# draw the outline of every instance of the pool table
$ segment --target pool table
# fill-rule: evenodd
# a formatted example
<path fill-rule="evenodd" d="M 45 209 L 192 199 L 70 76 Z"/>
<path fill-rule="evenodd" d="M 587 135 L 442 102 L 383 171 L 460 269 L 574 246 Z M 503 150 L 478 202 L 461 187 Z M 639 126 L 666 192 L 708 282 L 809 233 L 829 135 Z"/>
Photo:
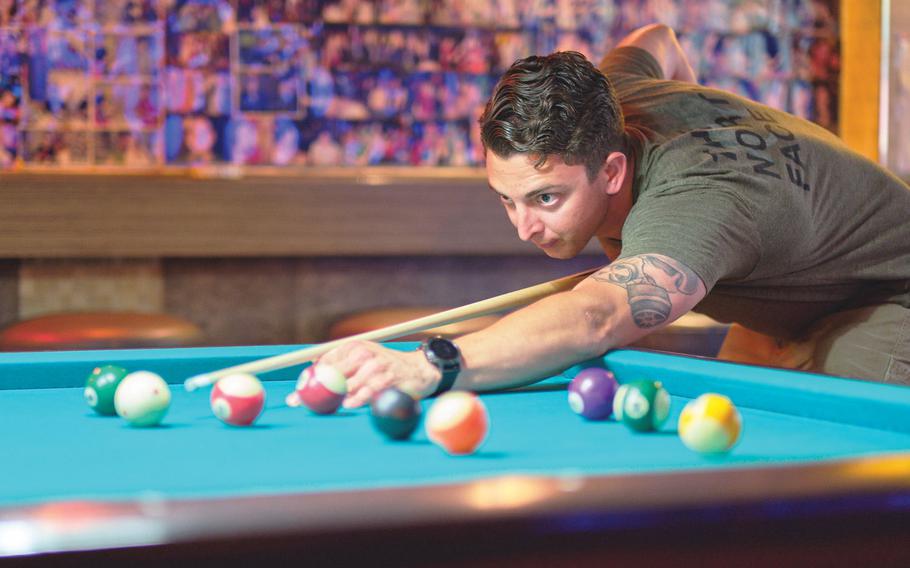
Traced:
<path fill-rule="evenodd" d="M 428 441 L 422 430 L 405 443 L 385 440 L 372 428 L 366 408 L 321 417 L 283 403 L 301 368 L 279 370 L 262 376 L 267 390 L 266 410 L 253 428 L 235 428 L 219 422 L 210 411 L 207 391 L 185 392 L 181 381 L 196 374 L 293 350 L 301 346 L 236 347 L 0 354 L 0 560 L 43 565 L 106 565 L 279 564 L 487 566 L 602 565 L 608 561 L 729 566 L 737 562 L 771 566 L 825 564 L 910 565 L 910 388 L 640 350 L 617 350 L 526 388 L 482 395 L 492 423 L 488 437 L 476 454 L 453 458 Z M 635 433 L 616 421 L 588 422 L 569 410 L 565 386 L 574 374 L 590 364 L 611 368 L 621 382 L 642 378 L 661 380 L 672 396 L 671 417 L 658 433 Z M 132 428 L 119 418 L 97 416 L 83 401 L 82 386 L 91 369 L 102 362 L 159 372 L 172 384 L 172 406 L 160 428 Z M 704 392 L 722 392 L 738 404 L 744 424 L 740 443 L 728 454 L 707 457 L 684 448 L 676 432 L 676 418 L 686 402 Z M 393 348 L 414 349 L 415 343 L 389 343 Z"/>

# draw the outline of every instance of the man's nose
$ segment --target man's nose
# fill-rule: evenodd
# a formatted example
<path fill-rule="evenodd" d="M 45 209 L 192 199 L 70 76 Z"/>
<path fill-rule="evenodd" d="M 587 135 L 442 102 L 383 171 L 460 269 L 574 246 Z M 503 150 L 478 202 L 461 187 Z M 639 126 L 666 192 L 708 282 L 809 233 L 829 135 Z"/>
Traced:
<path fill-rule="evenodd" d="M 527 210 L 527 209 L 516 211 L 516 227 L 519 238 L 523 241 L 529 241 L 543 229 L 538 217 Z"/>

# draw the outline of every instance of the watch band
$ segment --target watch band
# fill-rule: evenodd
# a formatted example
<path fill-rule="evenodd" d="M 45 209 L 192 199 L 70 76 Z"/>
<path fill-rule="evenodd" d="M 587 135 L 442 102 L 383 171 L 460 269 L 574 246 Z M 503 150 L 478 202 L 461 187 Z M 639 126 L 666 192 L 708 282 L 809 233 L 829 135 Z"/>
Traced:
<path fill-rule="evenodd" d="M 436 396 L 451 389 L 461 369 L 461 357 L 457 346 L 451 341 L 439 336 L 426 339 L 421 345 L 421 349 L 430 363 L 440 369 L 441 379 L 432 396 Z"/>

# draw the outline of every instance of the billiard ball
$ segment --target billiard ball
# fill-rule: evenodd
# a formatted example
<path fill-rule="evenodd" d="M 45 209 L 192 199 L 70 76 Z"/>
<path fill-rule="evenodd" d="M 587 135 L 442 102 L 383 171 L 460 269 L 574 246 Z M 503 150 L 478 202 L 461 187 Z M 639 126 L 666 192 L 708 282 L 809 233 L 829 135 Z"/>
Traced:
<path fill-rule="evenodd" d="M 105 365 L 94 368 L 87 379 L 84 391 L 84 398 L 87 404 L 99 414 L 106 416 L 113 416 L 117 414 L 114 405 L 114 395 L 119 384 L 128 373 L 126 369 L 113 365 Z"/>
<path fill-rule="evenodd" d="M 117 414 L 128 422 L 131 426 L 142 427 L 153 426 L 159 424 L 169 409 L 171 398 L 170 390 L 166 382 L 157 374 L 147 371 L 135 371 L 125 376 L 115 392 L 114 403 Z"/>
<path fill-rule="evenodd" d="M 488 434 L 488 413 L 480 398 L 472 393 L 464 391 L 450 391 L 440 395 L 430 408 L 427 416 L 426 429 L 429 439 L 452 455 L 464 455 L 474 453 Z"/>
<path fill-rule="evenodd" d="M 593 367 L 584 369 L 573 378 L 568 387 L 568 402 L 573 411 L 590 420 L 602 420 L 608 418 L 612 414 L 614 396 L 619 386 L 612 372 L 602 368 Z"/>
<path fill-rule="evenodd" d="M 210 400 L 211 408 L 216 417 L 226 424 L 237 426 L 249 426 L 258 418 L 264 406 L 265 400 L 265 391 L 261 382 L 253 375 L 246 373 L 234 373 L 218 380 L 211 391 Z"/>
<path fill-rule="evenodd" d="M 739 438 L 742 426 L 742 420 L 739 412 L 731 400 L 725 396 L 713 393 L 707 393 L 686 404 L 679 418 L 678 425 L 679 435 L 685 446 L 697 452 L 709 454 L 726 452 L 734 446 Z"/>
<path fill-rule="evenodd" d="M 393 440 L 403 440 L 409 438 L 416 429 L 420 421 L 421 413 L 420 403 L 413 397 L 407 393 L 395 387 L 390 387 L 382 390 L 374 396 L 370 403 L 371 415 L 371 421 L 375 428 L 387 437 Z"/>
<path fill-rule="evenodd" d="M 631 429 L 639 432 L 658 430 L 663 424 L 669 415 L 670 399 L 668 392 L 663 388 L 661 383 L 656 381 L 638 381 L 621 385 L 614 396 L 613 410 L 615 418 Z"/>
<path fill-rule="evenodd" d="M 299 377 L 296 388 L 296 394 L 300 401 L 312 411 L 318 414 L 332 414 L 340 407 L 347 393 L 346 377 L 332 365 L 317 363 L 306 368 Z"/>

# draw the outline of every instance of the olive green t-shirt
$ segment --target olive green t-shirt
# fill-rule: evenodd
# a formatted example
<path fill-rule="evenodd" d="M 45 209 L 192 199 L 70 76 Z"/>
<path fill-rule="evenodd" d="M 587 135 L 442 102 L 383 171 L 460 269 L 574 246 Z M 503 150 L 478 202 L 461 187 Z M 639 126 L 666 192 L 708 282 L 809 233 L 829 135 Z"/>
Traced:
<path fill-rule="evenodd" d="M 702 279 L 710 294 L 694 309 L 726 322 L 735 321 L 756 330 L 782 337 L 795 337 L 817 318 L 840 309 L 884 302 L 895 302 L 910 307 L 910 187 L 873 162 L 848 149 L 840 139 L 818 125 L 727 92 L 677 81 L 664 80 L 658 63 L 647 51 L 632 47 L 613 49 L 600 66 L 615 88 L 624 113 L 630 149 L 635 159 L 634 203 L 622 230 L 621 258 L 646 253 L 664 254 L 687 265 Z"/>

